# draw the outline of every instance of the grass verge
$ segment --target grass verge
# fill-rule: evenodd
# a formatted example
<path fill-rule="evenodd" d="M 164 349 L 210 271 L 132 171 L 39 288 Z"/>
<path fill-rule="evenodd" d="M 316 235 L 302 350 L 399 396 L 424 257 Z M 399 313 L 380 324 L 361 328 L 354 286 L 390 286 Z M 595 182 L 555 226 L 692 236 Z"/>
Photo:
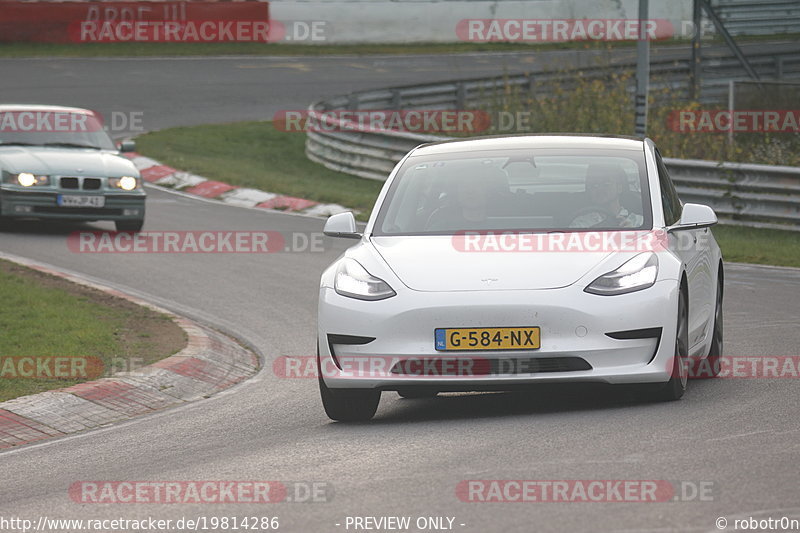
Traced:
<path fill-rule="evenodd" d="M 174 128 L 146 134 L 137 138 L 137 151 L 176 168 L 235 185 L 309 199 L 324 203 L 335 203 L 358 210 L 362 219 L 366 219 L 383 184 L 377 181 L 363 179 L 330 170 L 307 159 L 305 155 L 305 134 L 297 132 L 285 132 L 275 129 L 270 122 L 245 122 L 241 123 Z"/>
<path fill-rule="evenodd" d="M 304 152 L 305 135 L 279 131 L 268 122 L 246 122 L 240 123 L 177 128 L 146 134 L 137 139 L 139 152 L 172 166 L 225 182 L 283 194 L 336 203 L 361 211 L 360 219 L 366 220 L 383 182 L 358 178 L 330 170 L 307 159 Z M 797 232 L 719 225 L 713 230 L 727 261 L 800 267 L 800 239 Z"/>
<path fill-rule="evenodd" d="M 72 371 L 72 365 L 68 363 L 66 372 L 60 372 L 61 378 L 19 377 L 23 373 L 30 372 L 33 367 L 28 363 L 22 363 L 19 358 L 93 358 L 102 360 L 101 376 L 106 376 L 116 371 L 130 371 L 176 353 L 186 345 L 185 332 L 168 317 L 123 299 L 9 262 L 0 260 L 0 329 L 3 333 L 0 337 L 0 401 L 73 385 L 85 380 L 83 371 Z"/>
<path fill-rule="evenodd" d="M 798 232 L 725 225 L 718 225 L 713 228 L 713 233 L 722 250 L 725 261 L 795 267 L 800 267 L 800 233 Z"/>

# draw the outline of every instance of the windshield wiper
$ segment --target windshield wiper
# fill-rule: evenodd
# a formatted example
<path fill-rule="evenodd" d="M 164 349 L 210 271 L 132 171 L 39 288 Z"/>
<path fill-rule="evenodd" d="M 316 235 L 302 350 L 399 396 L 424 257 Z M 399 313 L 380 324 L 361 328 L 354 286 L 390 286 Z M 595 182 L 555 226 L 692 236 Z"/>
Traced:
<path fill-rule="evenodd" d="M 63 142 L 47 142 L 49 143 L 44 143 L 40 146 L 51 146 L 68 147 L 83 148 L 87 148 L 99 150 L 103 149 L 97 146 L 77 143 Z"/>
<path fill-rule="evenodd" d="M 0 142 L 0 146 L 35 146 L 35 144 L 34 143 L 22 142 L 16 142 L 13 141 L 9 142 Z"/>

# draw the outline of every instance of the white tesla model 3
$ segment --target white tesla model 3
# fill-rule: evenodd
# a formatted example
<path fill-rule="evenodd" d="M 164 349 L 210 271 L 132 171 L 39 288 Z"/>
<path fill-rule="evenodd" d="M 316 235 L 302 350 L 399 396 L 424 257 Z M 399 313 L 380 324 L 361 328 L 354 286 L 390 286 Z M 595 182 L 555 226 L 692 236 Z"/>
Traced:
<path fill-rule="evenodd" d="M 374 416 L 382 391 L 396 391 L 403 397 L 433 396 L 442 391 L 506 390 L 546 382 L 602 382 L 612 384 L 639 384 L 656 398 L 672 401 L 683 396 L 692 364 L 710 364 L 711 374 L 717 373 L 722 346 L 723 263 L 720 250 L 709 228 L 718 221 L 711 207 L 681 202 L 655 144 L 649 139 L 587 136 L 529 135 L 442 142 L 420 146 L 408 154 L 390 174 L 363 233 L 359 232 L 351 212 L 330 216 L 325 226 L 325 235 L 359 240 L 323 273 L 319 293 L 318 330 L 319 385 L 325 412 L 336 421 L 366 420 Z"/>

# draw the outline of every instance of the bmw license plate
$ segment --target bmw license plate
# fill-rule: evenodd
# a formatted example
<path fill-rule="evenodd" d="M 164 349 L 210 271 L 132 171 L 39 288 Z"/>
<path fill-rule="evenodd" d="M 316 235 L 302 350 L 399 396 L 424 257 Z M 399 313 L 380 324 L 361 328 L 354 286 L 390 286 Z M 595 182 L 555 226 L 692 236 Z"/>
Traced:
<path fill-rule="evenodd" d="M 497 328 L 439 328 L 435 330 L 435 350 L 440 351 L 469 350 L 531 350 L 540 348 L 540 327 L 499 327 Z"/>
<path fill-rule="evenodd" d="M 62 207 L 104 207 L 105 201 L 105 196 L 91 196 L 69 195 L 58 195 L 57 200 L 57 204 Z"/>

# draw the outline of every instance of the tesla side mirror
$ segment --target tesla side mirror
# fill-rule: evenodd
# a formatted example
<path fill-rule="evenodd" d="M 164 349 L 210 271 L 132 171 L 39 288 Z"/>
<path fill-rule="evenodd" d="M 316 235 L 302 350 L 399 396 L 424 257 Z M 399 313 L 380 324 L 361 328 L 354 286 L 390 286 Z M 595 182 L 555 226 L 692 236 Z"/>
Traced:
<path fill-rule="evenodd" d="M 718 222 L 717 216 L 711 207 L 705 205 L 688 203 L 683 206 L 681 218 L 678 223 L 670 228 L 672 231 L 704 228 L 712 226 Z"/>
<path fill-rule="evenodd" d="M 330 216 L 326 221 L 323 232 L 326 236 L 357 239 L 361 238 L 361 233 L 357 232 L 356 222 L 353 213 L 348 211 Z"/>
<path fill-rule="evenodd" d="M 134 152 L 135 150 L 135 142 L 132 140 L 124 140 L 119 143 L 118 146 L 119 151 L 123 153 Z"/>

